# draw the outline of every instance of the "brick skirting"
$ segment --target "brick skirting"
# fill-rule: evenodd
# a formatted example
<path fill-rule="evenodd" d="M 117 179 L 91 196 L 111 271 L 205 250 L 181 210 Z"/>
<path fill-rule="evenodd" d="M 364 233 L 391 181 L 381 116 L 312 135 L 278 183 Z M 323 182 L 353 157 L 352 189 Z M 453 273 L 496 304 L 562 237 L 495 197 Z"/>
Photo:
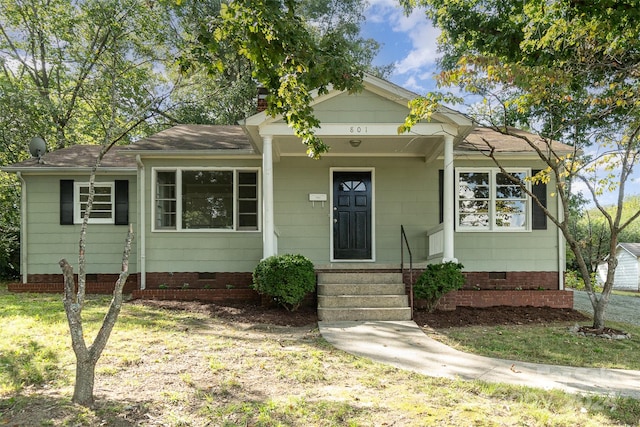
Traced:
<path fill-rule="evenodd" d="M 464 272 L 467 279 L 463 289 L 449 293 L 440 301 L 438 309 L 451 310 L 458 306 L 483 307 L 506 305 L 511 306 L 545 306 L 557 308 L 573 308 L 573 292 L 557 290 L 558 272 Z M 227 303 L 266 303 L 259 294 L 250 288 L 252 281 L 252 272 L 221 272 L 205 273 L 189 272 L 167 273 L 151 273 L 146 274 L 146 290 L 138 290 L 139 274 L 130 275 L 125 286 L 124 292 L 138 298 L 164 300 L 196 300 L 206 302 Z M 61 274 L 29 275 L 27 284 L 13 283 L 8 285 L 8 290 L 13 292 L 63 293 L 63 279 Z M 118 274 L 87 274 L 87 293 L 111 294 Z M 415 281 L 422 271 L 414 270 L 413 277 Z M 399 272 L 400 270 L 386 269 L 375 272 Z M 405 283 L 409 283 L 409 272 L 405 270 Z M 315 301 L 315 293 L 307 299 Z"/>
<path fill-rule="evenodd" d="M 545 290 L 460 290 L 450 292 L 443 297 L 438 304 L 437 309 L 442 310 L 455 310 L 456 307 L 478 307 L 509 306 L 522 307 L 526 306 L 560 308 L 573 309 L 573 291 Z"/>
<path fill-rule="evenodd" d="M 250 303 L 257 304 L 261 303 L 261 296 L 255 291 L 251 289 L 147 289 L 143 290 L 135 290 L 132 294 L 132 299 L 163 300 L 190 301 L 195 301 L 221 303 Z"/>
<path fill-rule="evenodd" d="M 61 278 L 56 282 L 30 282 L 25 284 L 23 283 L 10 283 L 7 288 L 9 292 L 24 293 L 58 293 L 62 294 L 64 291 L 64 286 L 63 279 Z M 115 286 L 115 281 L 103 282 L 94 282 L 86 281 L 86 294 L 112 294 Z M 128 294 L 134 291 L 137 286 L 136 280 L 130 282 L 128 278 L 122 293 Z"/>

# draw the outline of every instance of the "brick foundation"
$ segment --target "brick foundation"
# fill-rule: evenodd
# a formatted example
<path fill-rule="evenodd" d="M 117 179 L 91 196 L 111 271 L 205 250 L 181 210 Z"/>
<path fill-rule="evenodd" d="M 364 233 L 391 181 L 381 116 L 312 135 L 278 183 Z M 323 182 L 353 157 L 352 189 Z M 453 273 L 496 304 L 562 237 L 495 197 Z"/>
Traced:
<path fill-rule="evenodd" d="M 251 288 L 252 282 L 252 272 L 209 272 L 205 273 L 191 272 L 181 272 L 175 273 L 157 272 L 146 274 L 146 288 L 142 290 L 135 290 L 132 294 L 133 299 L 173 300 L 224 303 L 248 303 L 257 304 L 262 302 L 261 296 Z"/>
<path fill-rule="evenodd" d="M 132 299 L 166 300 L 189 301 L 195 301 L 221 303 L 247 303 L 260 304 L 262 301 L 261 296 L 255 291 L 251 289 L 147 289 L 143 290 L 135 290 L 132 294 Z"/>
<path fill-rule="evenodd" d="M 558 291 L 558 272 L 465 272 L 466 283 L 462 290 L 449 293 L 440 301 L 438 309 L 451 310 L 458 306 L 483 307 L 506 305 L 511 306 L 545 306 L 557 308 L 573 308 L 573 293 L 569 291 Z M 209 273 L 185 272 L 148 272 L 146 276 L 146 290 L 139 290 L 139 274 L 130 275 L 125 286 L 124 292 L 136 298 L 167 300 L 192 300 L 221 303 L 268 303 L 258 293 L 251 289 L 252 279 L 252 272 L 213 272 Z M 28 276 L 28 284 L 14 283 L 8 285 L 8 290 L 13 292 L 63 293 L 63 274 L 39 274 Z M 118 274 L 87 274 L 87 293 L 112 294 Z M 314 302 L 317 298 L 315 294 L 308 296 L 305 304 Z M 381 269 L 374 272 L 400 272 L 400 269 Z M 414 281 L 420 276 L 422 270 L 413 270 Z M 345 272 L 371 272 L 371 269 L 355 270 L 345 270 Z M 404 274 L 405 283 L 409 283 L 409 271 L 405 269 Z M 328 270 L 335 272 L 343 270 Z"/>
<path fill-rule="evenodd" d="M 464 272 L 465 282 L 462 289 L 469 290 L 558 290 L 559 274 L 556 272 L 541 272 L 537 271 L 523 272 L 518 271 L 514 272 Z M 413 276 L 414 283 L 424 270 L 420 269 L 413 269 Z M 404 283 L 410 283 L 410 272 L 405 268 L 404 275 Z"/>
<path fill-rule="evenodd" d="M 558 290 L 559 272 L 519 271 L 507 272 L 465 272 L 466 283 L 462 289 L 475 290 Z"/>
<path fill-rule="evenodd" d="M 176 272 L 172 273 L 160 272 L 151 272 L 146 274 L 146 289 L 228 289 L 249 289 L 253 281 L 251 272 L 207 272 L 203 273 L 193 272 Z"/>
<path fill-rule="evenodd" d="M 26 292 L 45 293 L 63 293 L 64 289 L 64 279 L 62 274 L 39 274 L 35 275 L 28 275 L 28 283 L 12 283 L 8 284 L 8 290 L 12 292 L 22 293 Z M 86 274 L 86 293 L 93 294 L 112 294 L 119 275 L 117 274 Z M 138 288 L 138 279 L 137 275 L 130 275 L 127 280 L 123 292 L 129 294 Z M 78 274 L 74 275 L 75 283 L 78 283 Z"/>
<path fill-rule="evenodd" d="M 507 306 L 522 307 L 526 306 L 560 308 L 573 309 L 573 291 L 545 290 L 460 290 L 448 293 L 441 299 L 436 308 L 440 310 L 455 310 L 456 307 L 480 307 Z"/>

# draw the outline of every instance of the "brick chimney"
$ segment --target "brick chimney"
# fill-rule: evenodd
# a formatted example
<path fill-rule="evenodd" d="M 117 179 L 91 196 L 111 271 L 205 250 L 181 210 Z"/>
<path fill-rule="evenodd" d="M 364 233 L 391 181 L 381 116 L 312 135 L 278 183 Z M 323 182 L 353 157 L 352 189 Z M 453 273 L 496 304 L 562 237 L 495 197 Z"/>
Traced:
<path fill-rule="evenodd" d="M 261 87 L 258 88 L 257 103 L 257 111 L 258 113 L 266 110 L 267 108 L 267 98 L 268 92 L 267 88 Z"/>

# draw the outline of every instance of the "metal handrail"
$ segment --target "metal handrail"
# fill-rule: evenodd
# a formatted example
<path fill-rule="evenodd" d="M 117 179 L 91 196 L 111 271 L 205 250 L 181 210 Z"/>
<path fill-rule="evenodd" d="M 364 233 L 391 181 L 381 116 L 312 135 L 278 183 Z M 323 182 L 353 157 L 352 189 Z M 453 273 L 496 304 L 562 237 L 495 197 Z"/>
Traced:
<path fill-rule="evenodd" d="M 413 259 L 411 249 L 403 225 L 401 225 L 401 273 L 404 280 L 404 270 L 405 272 L 404 263 L 404 248 L 406 244 L 407 251 L 409 255 L 409 272 L 410 276 L 409 291 L 409 295 L 411 314 L 411 319 L 413 319 L 414 302 L 413 281 Z"/>

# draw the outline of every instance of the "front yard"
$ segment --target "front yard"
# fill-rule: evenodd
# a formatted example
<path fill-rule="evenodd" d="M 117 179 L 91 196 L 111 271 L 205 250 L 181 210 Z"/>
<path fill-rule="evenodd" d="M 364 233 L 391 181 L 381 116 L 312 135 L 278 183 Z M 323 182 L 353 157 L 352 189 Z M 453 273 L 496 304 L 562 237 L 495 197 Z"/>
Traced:
<path fill-rule="evenodd" d="M 511 386 L 431 378 L 403 371 L 349 355 L 331 347 L 320 337 L 316 325 L 282 326 L 256 321 L 244 322 L 232 316 L 214 317 L 205 310 L 178 310 L 127 303 L 97 369 L 96 393 L 97 403 L 91 410 L 70 403 L 74 364 L 60 295 L 9 294 L 3 286 L 0 290 L 0 315 L 3 327 L 0 337 L 0 425 L 67 426 L 107 425 L 112 426 L 340 426 L 509 425 L 590 426 L 635 425 L 640 422 L 640 402 L 630 399 L 588 397 Z M 93 325 L 86 332 L 91 336 L 102 317 L 108 298 L 91 297 L 84 318 Z"/>

